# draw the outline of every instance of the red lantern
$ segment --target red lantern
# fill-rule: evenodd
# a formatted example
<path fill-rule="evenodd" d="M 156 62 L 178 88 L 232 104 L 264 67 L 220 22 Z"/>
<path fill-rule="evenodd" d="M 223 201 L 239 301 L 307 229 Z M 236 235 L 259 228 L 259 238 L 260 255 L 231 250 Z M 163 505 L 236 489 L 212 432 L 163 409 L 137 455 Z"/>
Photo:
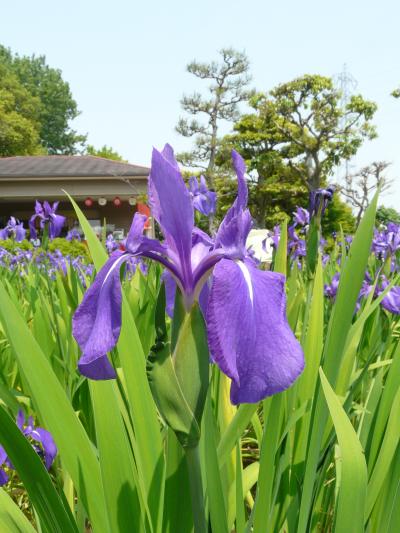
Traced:
<path fill-rule="evenodd" d="M 113 203 L 115 207 L 120 207 L 122 205 L 122 201 L 118 196 L 113 199 Z"/>
<path fill-rule="evenodd" d="M 85 206 L 89 208 L 92 207 L 93 203 L 93 199 L 91 197 L 87 197 L 84 201 Z"/>

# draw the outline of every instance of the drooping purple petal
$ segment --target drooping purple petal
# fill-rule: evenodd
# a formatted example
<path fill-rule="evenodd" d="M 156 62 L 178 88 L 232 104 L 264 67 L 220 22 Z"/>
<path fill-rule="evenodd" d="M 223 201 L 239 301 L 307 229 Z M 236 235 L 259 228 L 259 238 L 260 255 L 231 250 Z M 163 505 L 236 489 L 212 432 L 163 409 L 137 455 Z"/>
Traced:
<path fill-rule="evenodd" d="M 57 454 L 57 448 L 52 436 L 48 431 L 42 428 L 38 427 L 32 431 L 30 437 L 41 444 L 45 461 L 46 468 L 49 470 L 51 467 Z"/>
<path fill-rule="evenodd" d="M 4 448 L 0 445 L 0 486 L 2 486 L 7 483 L 9 478 L 8 477 L 6 473 L 4 472 L 3 467 L 7 460 L 7 455 Z"/>
<path fill-rule="evenodd" d="M 93 379 L 112 379 L 117 375 L 107 358 L 106 353 L 115 347 L 119 337 L 121 325 L 121 308 L 122 300 L 120 278 L 120 266 L 132 255 L 115 252 L 108 260 L 97 275 L 93 283 L 85 294 L 83 299 L 73 318 L 73 334 L 83 352 L 79 361 L 78 366 L 82 374 Z"/>
<path fill-rule="evenodd" d="M 232 379 L 231 396 L 232 403 L 255 403 L 266 397 L 284 390 L 289 387 L 302 372 L 304 365 L 304 359 L 301 347 L 287 323 L 285 307 L 284 277 L 280 274 L 258 270 L 250 261 L 236 262 L 224 259 L 215 266 L 207 313 L 207 328 L 210 352 L 213 359 L 224 373 Z"/>
<path fill-rule="evenodd" d="M 36 220 L 39 216 L 40 219 L 41 215 L 37 213 L 33 215 L 32 215 L 29 221 L 30 237 L 33 239 L 37 239 L 37 233 L 35 224 Z"/>
<path fill-rule="evenodd" d="M 21 222 L 20 224 L 16 224 L 15 229 L 15 238 L 16 242 L 20 242 L 24 240 L 26 235 L 26 231 Z"/>
<path fill-rule="evenodd" d="M 390 312 L 394 314 L 400 314 L 400 286 L 394 286 L 386 295 L 382 300 L 381 304 L 383 308 Z"/>
<path fill-rule="evenodd" d="M 57 237 L 61 234 L 61 232 L 67 218 L 61 215 L 57 215 L 53 213 L 50 217 L 49 226 L 49 235 L 50 239 L 53 239 Z"/>

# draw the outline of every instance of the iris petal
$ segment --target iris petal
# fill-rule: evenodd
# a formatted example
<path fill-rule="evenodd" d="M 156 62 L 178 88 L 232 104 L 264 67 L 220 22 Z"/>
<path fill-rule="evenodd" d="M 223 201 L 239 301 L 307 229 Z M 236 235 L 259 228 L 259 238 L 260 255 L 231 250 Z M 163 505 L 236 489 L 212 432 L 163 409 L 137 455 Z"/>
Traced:
<path fill-rule="evenodd" d="M 191 271 L 190 266 L 191 244 L 193 224 L 193 208 L 189 192 L 177 167 L 172 161 L 173 156 L 168 148 L 167 153 L 168 157 L 154 149 L 152 156 L 152 164 L 149 179 L 149 196 L 153 213 L 162 230 L 168 245 L 177 255 L 181 264 L 182 276 L 187 283 L 191 283 Z"/>
<path fill-rule="evenodd" d="M 266 397 L 284 390 L 290 386 L 303 370 L 304 359 L 302 350 L 287 322 L 285 308 L 284 277 L 280 274 L 258 270 L 250 261 L 237 263 L 223 258 L 214 269 L 207 313 L 207 326 L 210 352 L 213 359 L 224 373 L 232 379 L 231 396 L 232 403 L 255 403 Z"/>
<path fill-rule="evenodd" d="M 252 221 L 250 212 L 246 209 L 248 197 L 247 187 L 245 177 L 245 164 L 242 158 L 236 151 L 232 151 L 232 160 L 237 175 L 238 183 L 238 194 L 233 204 L 226 214 L 218 230 L 216 237 L 216 247 L 223 247 L 232 257 L 243 258 L 245 254 L 246 246 L 246 240 L 252 226 Z"/>
<path fill-rule="evenodd" d="M 53 213 L 50 217 L 49 230 L 49 235 L 51 239 L 55 238 L 59 236 L 65 223 L 66 218 L 65 217 L 61 215 L 57 215 Z"/>
<path fill-rule="evenodd" d="M 82 351 L 82 356 L 78 364 L 80 370 L 82 374 L 93 379 L 110 379 L 115 377 L 115 373 L 105 354 L 115 347 L 119 337 L 121 325 L 121 309 L 122 299 L 120 279 L 120 268 L 123 262 L 133 255 L 116 252 L 108 260 L 97 275 L 93 283 L 85 294 L 83 299 L 73 318 L 73 333 Z"/>

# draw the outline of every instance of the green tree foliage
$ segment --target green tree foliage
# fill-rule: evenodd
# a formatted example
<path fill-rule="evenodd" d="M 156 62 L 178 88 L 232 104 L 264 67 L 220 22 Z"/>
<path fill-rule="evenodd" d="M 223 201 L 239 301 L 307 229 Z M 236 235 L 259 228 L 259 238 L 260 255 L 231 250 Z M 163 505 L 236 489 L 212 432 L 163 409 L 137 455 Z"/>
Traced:
<path fill-rule="evenodd" d="M 376 220 L 378 225 L 382 224 L 386 226 L 389 222 L 393 222 L 400 225 L 400 213 L 395 209 L 391 207 L 381 206 L 377 209 Z"/>
<path fill-rule="evenodd" d="M 222 143 L 222 147 L 217 162 L 228 170 L 230 166 L 230 152 L 234 148 L 245 158 L 250 177 L 249 186 L 249 203 L 253 217 L 259 227 L 270 227 L 282 221 L 286 213 L 290 214 L 295 209 L 296 205 L 307 205 L 308 199 L 308 192 L 306 187 L 289 165 L 285 161 L 279 150 L 280 137 L 278 131 L 274 128 L 269 116 L 265 116 L 255 108 L 256 113 L 244 115 L 234 126 L 234 133 L 225 137 Z M 223 190 L 232 184 L 223 179 L 218 179 L 218 188 Z M 253 107 L 256 101 L 252 100 Z"/>
<path fill-rule="evenodd" d="M 41 152 L 41 147 L 39 137 L 40 126 L 38 109 L 40 105 L 39 99 L 31 94 L 20 82 L 15 74 L 8 68 L 4 65 L 0 63 L 0 156 L 6 156 L 36 154 Z"/>
<path fill-rule="evenodd" d="M 365 138 L 372 138 L 376 135 L 375 130 L 370 121 L 376 109 L 376 104 L 365 100 L 359 95 L 352 97 L 344 109 L 340 105 L 340 92 L 335 89 L 331 79 L 316 75 L 306 75 L 290 82 L 279 85 L 267 94 L 256 94 L 249 100 L 254 112 L 242 116 L 235 124 L 232 133 L 224 138 L 219 163 L 223 164 L 227 162 L 230 149 L 234 148 L 240 152 L 246 160 L 249 170 L 254 172 L 254 180 L 252 186 L 253 210 L 258 226 L 270 225 L 279 216 L 279 211 L 291 212 L 296 205 L 306 205 L 308 192 L 324 186 L 335 168 L 340 162 L 354 156 Z"/>
<path fill-rule="evenodd" d="M 352 213 L 350 206 L 341 199 L 339 193 L 335 193 L 332 201 L 328 206 L 322 220 L 322 231 L 324 236 L 329 237 L 334 232 L 339 232 L 342 227 L 344 234 L 354 234 L 356 227 L 356 220 Z"/>
<path fill-rule="evenodd" d="M 82 147 L 87 136 L 77 134 L 70 126 L 70 122 L 79 115 L 76 102 L 72 96 L 69 84 L 63 80 L 61 71 L 47 66 L 45 56 L 20 56 L 14 54 L 4 46 L 0 46 L 0 64 L 11 70 L 15 75 L 21 84 L 33 97 L 37 98 L 37 108 L 39 127 L 39 140 L 45 151 L 50 154 L 76 154 Z"/>
<path fill-rule="evenodd" d="M 203 96 L 197 92 L 191 95 L 184 95 L 181 101 L 182 108 L 189 115 L 196 118 L 180 118 L 175 130 L 180 134 L 185 137 L 194 139 L 194 148 L 188 152 L 178 154 L 178 160 L 189 166 L 203 169 L 210 187 L 214 188 L 214 179 L 215 165 L 219 144 L 218 134 L 221 121 L 235 122 L 239 117 L 239 104 L 249 98 L 252 92 L 247 89 L 251 79 L 249 72 L 249 61 L 246 55 L 231 48 L 220 49 L 221 62 L 201 63 L 194 61 L 187 65 L 187 71 L 202 80 L 207 80 L 211 82 L 208 88 L 209 96 Z M 196 120 L 199 116 L 204 117 L 204 121 Z"/>
<path fill-rule="evenodd" d="M 282 223 L 287 217 L 291 218 L 297 206 L 308 208 L 309 192 L 300 184 L 295 182 L 283 185 L 283 181 L 275 180 L 266 180 L 265 188 L 262 195 L 256 179 L 252 179 L 250 174 L 248 183 L 249 195 L 248 205 L 257 227 L 271 229 L 276 225 Z M 326 210 L 322 223 L 323 234 L 327 237 L 342 227 L 346 234 L 354 234 L 355 226 L 355 219 L 349 206 L 341 199 L 339 194 L 335 193 L 333 201 Z M 218 196 L 217 209 L 217 220 L 221 220 L 237 196 L 237 181 L 231 176 L 217 176 L 216 183 L 216 188 Z M 259 196 L 264 197 L 265 203 L 263 207 L 264 218 L 261 222 L 257 217 L 260 213 Z"/>
<path fill-rule="evenodd" d="M 260 96 L 258 105 L 267 108 L 267 112 L 272 113 L 273 122 L 281 137 L 279 150 L 288 163 L 303 181 L 309 190 L 314 190 L 320 187 L 336 166 L 355 155 L 365 139 L 373 139 L 376 135 L 375 127 L 370 122 L 377 108 L 376 104 L 366 100 L 360 95 L 353 95 L 343 109 L 340 104 L 341 92 L 334 87 L 331 78 L 315 75 L 306 75 L 290 82 L 279 85 L 271 91 L 269 96 Z"/>
<path fill-rule="evenodd" d="M 101 148 L 97 149 L 92 145 L 88 145 L 86 148 L 86 152 L 88 156 L 89 155 L 100 157 L 117 161 L 126 162 L 126 160 L 117 152 L 110 147 L 106 145 L 102 146 Z"/>

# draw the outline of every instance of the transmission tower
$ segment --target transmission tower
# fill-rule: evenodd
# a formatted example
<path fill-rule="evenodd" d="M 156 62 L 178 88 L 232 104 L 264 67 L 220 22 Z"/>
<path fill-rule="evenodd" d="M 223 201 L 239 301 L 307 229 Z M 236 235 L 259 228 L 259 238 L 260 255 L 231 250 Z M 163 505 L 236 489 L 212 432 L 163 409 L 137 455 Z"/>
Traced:
<path fill-rule="evenodd" d="M 357 80 L 353 76 L 348 70 L 346 63 L 345 63 L 341 72 L 333 77 L 335 84 L 340 91 L 341 95 L 340 105 L 343 112 L 350 101 L 352 95 L 358 84 Z M 349 166 L 350 168 L 349 160 L 345 160 L 345 182 L 347 183 L 349 179 Z M 350 120 L 350 116 L 342 116 L 342 127 L 344 130 Z M 338 173 L 338 175 L 340 171 L 340 167 Z"/>

